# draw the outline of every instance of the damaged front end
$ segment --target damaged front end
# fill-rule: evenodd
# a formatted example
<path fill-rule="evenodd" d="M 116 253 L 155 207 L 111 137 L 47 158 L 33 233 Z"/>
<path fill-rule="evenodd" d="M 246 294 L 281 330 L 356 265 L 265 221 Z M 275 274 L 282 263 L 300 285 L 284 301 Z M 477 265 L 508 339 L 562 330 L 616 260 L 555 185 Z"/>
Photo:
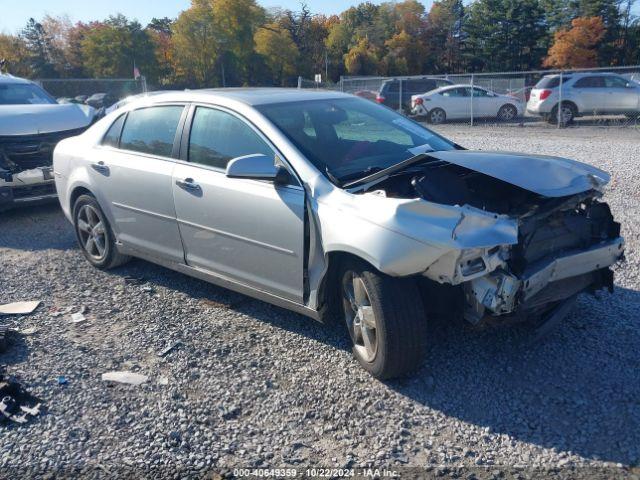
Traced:
<path fill-rule="evenodd" d="M 624 242 L 620 235 L 620 224 L 614 221 L 609 206 L 600 200 L 608 175 L 594 168 L 566 160 L 547 157 L 532 157 L 509 154 L 459 151 L 429 154 L 425 162 L 364 187 L 363 192 L 391 198 L 419 198 L 422 209 L 429 205 L 449 205 L 458 208 L 459 218 L 450 231 L 449 247 L 421 275 L 429 279 L 436 294 L 428 296 L 451 306 L 451 295 L 444 295 L 443 289 L 463 300 L 462 316 L 474 325 L 483 320 L 525 319 L 552 311 L 581 292 L 613 288 L 613 274 L 610 267 L 624 257 Z M 513 227 L 513 235 L 508 242 L 493 241 L 492 235 L 510 222 Z M 443 246 L 441 237 L 436 243 Z"/>
<path fill-rule="evenodd" d="M 60 132 L 28 135 L 0 136 L 0 211 L 17 205 L 34 203 L 56 199 L 56 193 L 52 165 L 52 156 L 54 148 L 60 140 L 72 136 L 78 135 L 86 129 L 84 128 Z"/>

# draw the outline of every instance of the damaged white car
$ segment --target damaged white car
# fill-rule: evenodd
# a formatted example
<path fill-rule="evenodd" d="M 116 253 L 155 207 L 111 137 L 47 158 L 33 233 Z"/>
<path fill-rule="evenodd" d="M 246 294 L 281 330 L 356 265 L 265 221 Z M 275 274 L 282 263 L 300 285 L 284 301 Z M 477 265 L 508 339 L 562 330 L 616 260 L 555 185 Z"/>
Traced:
<path fill-rule="evenodd" d="M 61 206 L 76 230 L 78 241 L 87 259 L 98 268 L 116 267 L 133 255 L 319 319 L 344 318 L 352 340 L 354 355 L 365 369 L 378 378 L 398 376 L 418 367 L 429 342 L 425 328 L 430 317 L 445 311 L 475 323 L 488 319 L 501 323 L 529 317 L 561 318 L 578 293 L 614 287 L 610 266 L 623 257 L 623 240 L 607 204 L 599 200 L 609 176 L 601 170 L 570 160 L 532 155 L 469 151 L 390 110 L 362 99 L 338 93 L 275 89 L 232 89 L 167 93 L 142 99 L 112 113 L 80 136 L 60 142 L 54 153 L 54 167 Z"/>
<path fill-rule="evenodd" d="M 61 139 L 80 134 L 93 122 L 96 111 L 88 105 L 68 104 L 60 104 L 38 85 L 30 81 L 8 75 L 0 74 L 0 212 L 15 206 L 33 204 L 53 200 L 57 197 L 52 171 L 52 155 L 54 147 Z"/>

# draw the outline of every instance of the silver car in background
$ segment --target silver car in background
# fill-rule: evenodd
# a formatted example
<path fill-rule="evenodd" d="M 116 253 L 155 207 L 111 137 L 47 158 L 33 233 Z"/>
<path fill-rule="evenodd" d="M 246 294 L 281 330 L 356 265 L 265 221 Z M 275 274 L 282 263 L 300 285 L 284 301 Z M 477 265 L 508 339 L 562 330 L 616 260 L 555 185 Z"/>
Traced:
<path fill-rule="evenodd" d="M 527 112 L 541 116 L 552 123 L 558 122 L 558 107 L 562 96 L 562 106 L 560 120 L 563 124 L 568 124 L 576 117 L 580 116 L 613 115 L 626 115 L 630 118 L 637 118 L 640 113 L 640 85 L 620 75 L 609 73 L 590 73 L 570 73 L 562 75 L 562 86 L 560 85 L 561 75 L 549 75 L 542 78 L 532 90 L 527 105 Z"/>
<path fill-rule="evenodd" d="M 441 124 L 448 120 L 457 120 L 473 118 L 495 118 L 501 121 L 513 121 L 524 114 L 524 103 L 516 97 L 508 95 L 501 95 L 489 90 L 476 86 L 460 84 L 442 87 L 438 89 L 411 97 L 411 110 L 413 115 L 422 118 L 433 124 Z"/>
<path fill-rule="evenodd" d="M 610 266 L 623 256 L 623 239 L 606 203 L 599 200 L 609 175 L 593 167 L 561 158 L 466 150 L 389 109 L 360 98 L 339 93 L 280 89 L 228 89 L 175 92 L 143 98 L 116 110 L 80 136 L 61 142 L 55 150 L 54 169 L 61 207 L 74 226 L 80 247 L 90 263 L 103 269 L 117 266 L 136 256 L 301 313 L 318 320 L 345 319 L 355 356 L 363 367 L 378 379 L 398 376 L 417 368 L 428 345 L 427 320 L 436 315 L 459 316 L 474 324 L 488 320 L 506 323 L 527 318 L 554 321 L 563 315 L 580 292 L 614 287 Z"/>

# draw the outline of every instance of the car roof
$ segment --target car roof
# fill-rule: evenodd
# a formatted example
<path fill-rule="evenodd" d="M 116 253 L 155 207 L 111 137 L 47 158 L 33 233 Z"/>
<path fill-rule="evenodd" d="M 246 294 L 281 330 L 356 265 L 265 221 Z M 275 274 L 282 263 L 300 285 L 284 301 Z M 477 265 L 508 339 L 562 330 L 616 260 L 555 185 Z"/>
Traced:
<path fill-rule="evenodd" d="M 620 76 L 620 74 L 613 72 L 567 72 L 562 75 L 567 78 L 573 77 L 596 76 Z M 556 78 L 560 77 L 560 74 L 551 74 L 547 75 L 544 75 L 543 78 Z"/>
<path fill-rule="evenodd" d="M 199 89 L 200 90 L 170 91 L 164 92 L 153 96 L 153 102 L 176 101 L 200 101 L 207 102 L 221 98 L 233 100 L 252 106 L 261 105 L 326 99 L 353 98 L 353 96 L 339 92 L 329 91 L 288 88 L 261 88 L 243 87 L 241 88 Z"/>
<path fill-rule="evenodd" d="M 32 84 L 33 82 L 29 80 L 22 78 L 6 74 L 0 74 L 0 83 L 2 83 L 9 84 L 7 83 L 16 84 Z"/>

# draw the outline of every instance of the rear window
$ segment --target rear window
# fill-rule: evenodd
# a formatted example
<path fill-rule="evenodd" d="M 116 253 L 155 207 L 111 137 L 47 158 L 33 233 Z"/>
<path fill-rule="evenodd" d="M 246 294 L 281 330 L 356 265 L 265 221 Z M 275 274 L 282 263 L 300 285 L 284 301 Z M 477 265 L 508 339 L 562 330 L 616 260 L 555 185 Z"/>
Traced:
<path fill-rule="evenodd" d="M 546 89 L 557 88 L 560 84 L 560 76 L 555 76 L 553 77 L 544 77 L 536 84 L 534 88 L 539 89 Z M 564 84 L 571 79 L 571 76 L 563 76 L 563 84 Z"/>
<path fill-rule="evenodd" d="M 120 147 L 124 149 L 161 156 L 170 157 L 172 151 L 177 128 L 184 106 L 156 106 L 132 111 L 128 114 L 121 137 Z"/>

